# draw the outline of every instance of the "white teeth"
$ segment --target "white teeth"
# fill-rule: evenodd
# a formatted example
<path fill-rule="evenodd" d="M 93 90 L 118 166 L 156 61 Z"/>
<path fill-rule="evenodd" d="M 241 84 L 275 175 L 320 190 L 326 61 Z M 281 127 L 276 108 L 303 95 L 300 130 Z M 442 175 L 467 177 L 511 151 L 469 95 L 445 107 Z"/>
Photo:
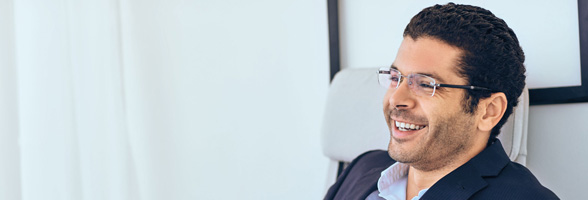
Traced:
<path fill-rule="evenodd" d="M 401 122 L 399 122 L 395 121 L 395 126 L 399 128 L 399 130 L 403 131 L 414 130 L 419 130 L 425 127 L 423 124 L 423 126 L 412 124 Z"/>

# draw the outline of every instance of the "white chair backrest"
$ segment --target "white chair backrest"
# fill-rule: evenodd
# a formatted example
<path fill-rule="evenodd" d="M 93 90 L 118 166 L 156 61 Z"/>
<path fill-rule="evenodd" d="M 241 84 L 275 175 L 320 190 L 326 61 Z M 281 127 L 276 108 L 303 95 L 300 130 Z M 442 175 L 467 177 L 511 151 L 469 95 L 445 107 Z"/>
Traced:
<path fill-rule="evenodd" d="M 367 151 L 377 149 L 386 150 L 389 142 L 389 132 L 384 118 L 382 106 L 384 96 L 386 89 L 380 86 L 377 79 L 377 68 L 370 68 L 366 69 L 346 69 L 339 72 L 332 82 L 328 94 L 322 129 L 322 143 L 323 153 L 331 160 L 328 179 L 328 186 L 336 179 L 338 162 L 350 162 L 359 155 Z M 501 130 L 499 137 L 510 159 L 524 165 L 526 164 L 526 149 L 528 106 L 528 92 L 526 87 L 518 105 L 508 121 Z"/>

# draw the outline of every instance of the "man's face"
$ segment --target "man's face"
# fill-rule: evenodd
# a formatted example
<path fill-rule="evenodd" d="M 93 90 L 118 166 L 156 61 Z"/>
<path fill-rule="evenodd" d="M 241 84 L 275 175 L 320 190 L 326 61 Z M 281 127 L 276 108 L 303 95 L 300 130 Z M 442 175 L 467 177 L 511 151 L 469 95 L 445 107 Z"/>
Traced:
<path fill-rule="evenodd" d="M 400 86 L 388 88 L 384 101 L 384 113 L 391 133 L 391 137 L 388 150 L 391 157 L 399 162 L 406 163 L 417 169 L 428 171 L 438 169 L 451 163 L 451 161 L 464 155 L 472 149 L 476 135 L 476 115 L 465 113 L 462 102 L 466 90 L 460 89 L 437 87 L 434 96 L 419 96 L 409 87 L 407 78 L 403 77 Z M 458 60 L 461 54 L 461 50 L 438 40 L 426 37 L 422 37 L 415 41 L 408 35 L 402 42 L 393 66 L 405 76 L 411 74 L 425 74 L 435 79 L 437 83 L 466 85 L 467 81 L 457 74 Z M 407 129 L 396 126 L 403 123 L 416 126 Z"/>

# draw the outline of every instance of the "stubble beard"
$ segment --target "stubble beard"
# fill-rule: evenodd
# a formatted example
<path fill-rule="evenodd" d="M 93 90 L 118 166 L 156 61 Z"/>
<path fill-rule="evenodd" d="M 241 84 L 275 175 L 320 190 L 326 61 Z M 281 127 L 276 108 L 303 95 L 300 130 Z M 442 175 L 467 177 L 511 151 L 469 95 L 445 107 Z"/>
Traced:
<path fill-rule="evenodd" d="M 408 164 L 414 168 L 423 171 L 431 171 L 439 169 L 449 165 L 459 156 L 467 152 L 472 147 L 471 134 L 472 134 L 473 120 L 472 116 L 465 113 L 456 113 L 449 117 L 441 119 L 433 125 L 429 124 L 427 128 L 427 132 L 422 134 L 412 150 L 403 148 L 403 144 L 409 141 L 398 140 L 392 137 L 389 146 L 389 153 L 392 158 L 398 162 Z"/>

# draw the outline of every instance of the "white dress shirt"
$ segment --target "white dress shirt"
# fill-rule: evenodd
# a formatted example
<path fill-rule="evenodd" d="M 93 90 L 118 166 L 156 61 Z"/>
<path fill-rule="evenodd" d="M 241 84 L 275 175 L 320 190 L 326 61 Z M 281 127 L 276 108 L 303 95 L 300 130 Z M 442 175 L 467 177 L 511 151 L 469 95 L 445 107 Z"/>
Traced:
<path fill-rule="evenodd" d="M 397 162 L 382 172 L 377 184 L 378 190 L 370 194 L 366 199 L 367 200 L 406 200 L 406 191 L 408 175 L 409 165 Z M 424 189 L 419 191 L 418 195 L 412 198 L 412 200 L 417 200 L 421 198 L 425 193 L 428 189 Z"/>

